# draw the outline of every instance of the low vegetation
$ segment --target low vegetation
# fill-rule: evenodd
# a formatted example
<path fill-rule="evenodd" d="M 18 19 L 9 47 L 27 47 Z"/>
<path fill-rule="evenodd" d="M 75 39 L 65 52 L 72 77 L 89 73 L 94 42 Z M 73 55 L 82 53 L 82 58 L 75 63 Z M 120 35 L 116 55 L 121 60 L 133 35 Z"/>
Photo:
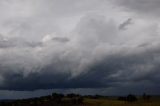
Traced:
<path fill-rule="evenodd" d="M 4 101 L 0 102 L 0 106 L 160 106 L 160 97 L 158 96 L 152 96 L 148 95 L 145 93 L 141 96 L 137 96 L 130 94 L 126 96 L 114 97 L 108 96 L 94 95 L 89 95 L 83 96 L 76 94 L 69 94 L 65 95 L 56 93 L 53 93 L 53 94 L 46 96 L 35 98 L 25 99 L 10 101 Z"/>

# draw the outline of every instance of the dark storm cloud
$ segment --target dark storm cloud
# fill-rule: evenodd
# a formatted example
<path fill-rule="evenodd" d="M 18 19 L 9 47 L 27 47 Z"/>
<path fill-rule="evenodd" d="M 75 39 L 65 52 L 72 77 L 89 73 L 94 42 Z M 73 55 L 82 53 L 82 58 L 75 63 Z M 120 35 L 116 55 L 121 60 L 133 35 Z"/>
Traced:
<path fill-rule="evenodd" d="M 51 73 L 51 70 L 58 70 L 53 68 L 57 67 L 55 66 L 48 66 L 44 68 L 43 68 L 41 73 L 37 72 L 31 73 L 28 76 L 24 77 L 22 73 L 4 73 L 3 77 L 5 77 L 4 81 L 4 85 L 0 87 L 1 89 L 16 90 L 35 90 L 40 88 L 43 89 L 47 89 L 58 88 L 62 89 L 71 88 L 100 88 L 115 87 L 119 88 L 123 86 L 132 86 L 142 82 L 147 82 L 147 84 L 151 82 L 155 87 L 159 86 L 156 84 L 160 82 L 159 77 L 160 74 L 158 70 L 159 68 L 159 63 L 156 58 L 159 58 L 158 54 L 160 53 L 160 49 L 156 49 L 152 51 L 150 49 L 147 53 L 145 52 L 138 54 L 127 55 L 119 54 L 112 55 L 103 59 L 102 61 L 96 63 L 89 67 L 89 68 L 86 73 L 80 74 L 79 76 L 72 78 L 70 78 L 70 73 Z M 140 87 L 140 85 L 136 88 Z"/>
<path fill-rule="evenodd" d="M 11 54 L 15 56 L 16 60 L 12 57 L 7 57 L 3 56 L 1 63 L 1 83 L 0 89 L 17 90 L 27 90 L 46 89 L 59 88 L 57 89 L 72 88 L 99 88 L 116 87 L 118 88 L 124 85 L 125 86 L 129 84 L 130 86 L 144 81 L 150 81 L 156 84 L 160 81 L 158 72 L 159 64 L 158 60 L 160 51 L 158 46 L 154 46 L 148 47 L 148 45 L 143 46 L 139 45 L 132 47 L 130 46 L 137 44 L 136 42 L 130 45 L 131 44 L 125 41 L 124 40 L 124 44 L 119 44 L 116 38 L 114 38 L 111 36 L 118 37 L 117 33 L 118 29 L 113 21 L 106 21 L 104 17 L 99 15 L 95 15 L 88 17 L 84 17 L 77 26 L 72 35 L 77 34 L 76 37 L 80 38 L 78 39 L 74 38 L 70 40 L 66 38 L 54 37 L 58 35 L 48 35 L 44 38 L 42 43 L 43 45 L 36 48 L 30 48 L 27 53 L 19 48 L 15 49 L 17 50 Z M 63 43 L 58 43 L 54 41 L 63 42 Z M 11 55 L 10 53 L 5 55 Z M 65 43 L 66 41 L 69 43 Z"/>
<path fill-rule="evenodd" d="M 7 90 L 24 90 L 29 91 L 41 89 L 80 89 L 93 89 L 94 92 L 99 89 L 108 89 L 108 93 L 112 94 L 121 92 L 125 89 L 124 94 L 128 91 L 136 92 L 136 90 L 144 91 L 143 87 L 148 87 L 147 91 L 154 92 L 154 90 L 159 88 L 160 76 L 159 69 L 160 60 L 159 52 L 160 54 L 159 41 L 159 25 L 152 22 L 152 20 L 148 20 L 136 17 L 138 13 L 145 13 L 146 7 L 150 12 L 149 16 L 158 13 L 153 10 L 159 10 L 158 5 L 159 2 L 155 0 L 151 1 L 137 0 L 128 0 L 117 1 L 116 4 L 109 4 L 104 0 L 84 0 L 80 1 L 70 0 L 28 0 L 20 1 L 22 0 L 8 1 L 0 0 L 1 15 L 0 20 L 0 70 L 0 89 Z M 134 10 L 135 14 L 129 14 L 128 12 L 121 10 L 122 6 L 130 10 Z M 118 9 L 112 8 L 118 4 Z M 134 19 L 134 24 L 132 24 L 132 19 Z"/>

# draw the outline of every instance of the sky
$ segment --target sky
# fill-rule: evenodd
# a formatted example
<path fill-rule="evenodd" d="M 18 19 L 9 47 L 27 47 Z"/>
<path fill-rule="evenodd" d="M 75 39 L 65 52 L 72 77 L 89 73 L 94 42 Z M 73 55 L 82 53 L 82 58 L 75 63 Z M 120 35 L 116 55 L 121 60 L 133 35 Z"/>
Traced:
<path fill-rule="evenodd" d="M 7 99 L 26 98 L 50 94 L 52 92 L 90 94 L 113 95 L 124 95 L 129 93 L 138 94 L 142 94 L 145 92 L 156 95 L 160 95 L 160 70 L 159 72 L 160 64 L 160 18 L 159 20 L 160 12 L 160 0 L 99 0 L 0 0 L 0 79 L 0 99 Z"/>

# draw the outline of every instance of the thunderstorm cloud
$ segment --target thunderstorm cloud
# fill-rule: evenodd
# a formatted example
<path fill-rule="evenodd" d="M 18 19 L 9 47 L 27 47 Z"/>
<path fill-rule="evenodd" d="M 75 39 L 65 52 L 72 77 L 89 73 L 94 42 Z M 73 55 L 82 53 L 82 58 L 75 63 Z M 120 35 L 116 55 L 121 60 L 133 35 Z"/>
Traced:
<path fill-rule="evenodd" d="M 70 89 L 74 90 L 81 89 L 76 92 L 83 92 L 88 89 L 94 92 L 101 93 L 99 89 L 103 89 L 103 93 L 115 94 L 115 92 L 120 95 L 120 92 L 126 93 L 130 92 L 137 93 L 146 91 L 155 94 L 160 93 L 158 90 L 160 81 L 160 45 L 159 18 L 160 4 L 159 0 L 114 0 L 110 2 L 105 0 L 0 0 L 0 78 L 0 90 L 16 91 L 14 93 L 18 91 L 28 91 L 44 89 Z"/>

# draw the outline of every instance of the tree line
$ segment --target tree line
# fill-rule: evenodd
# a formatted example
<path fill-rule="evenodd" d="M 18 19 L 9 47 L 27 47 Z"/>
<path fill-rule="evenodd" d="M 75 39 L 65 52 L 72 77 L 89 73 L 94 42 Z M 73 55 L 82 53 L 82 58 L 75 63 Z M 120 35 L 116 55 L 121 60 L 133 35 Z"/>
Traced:
<path fill-rule="evenodd" d="M 83 96 L 78 94 L 74 94 L 74 93 L 63 95 L 65 94 L 55 93 L 50 94 L 52 95 L 45 96 L 34 98 L 26 99 L 22 99 L 13 101 L 3 102 L 0 103 L 0 106 L 80 106 L 84 104 L 84 100 L 85 98 L 94 99 L 109 99 L 109 96 L 95 95 L 87 95 Z M 117 97 L 117 100 L 129 102 L 136 102 L 138 100 L 137 96 L 133 95 L 134 94 L 130 94 L 126 96 L 123 96 Z M 142 100 L 149 101 L 151 97 L 151 96 L 146 94 L 145 92 L 141 97 L 144 99 Z"/>
<path fill-rule="evenodd" d="M 137 96 L 133 95 L 134 94 L 130 94 L 126 96 L 122 96 L 118 97 L 118 100 L 122 101 L 133 102 L 134 102 L 138 100 Z M 148 101 L 151 99 L 151 96 L 146 94 L 147 93 L 145 93 L 141 96 L 143 100 Z"/>

